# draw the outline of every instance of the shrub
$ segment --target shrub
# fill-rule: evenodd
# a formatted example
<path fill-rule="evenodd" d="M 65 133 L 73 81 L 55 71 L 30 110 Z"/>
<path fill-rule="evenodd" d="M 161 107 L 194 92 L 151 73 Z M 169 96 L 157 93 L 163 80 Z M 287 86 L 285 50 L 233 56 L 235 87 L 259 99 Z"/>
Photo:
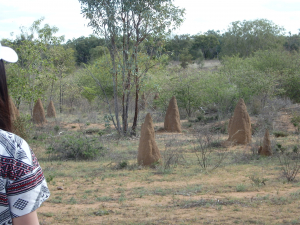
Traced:
<path fill-rule="evenodd" d="M 98 156 L 104 156 L 105 150 L 97 140 L 96 138 L 92 138 L 88 137 L 80 131 L 74 135 L 67 134 L 60 136 L 53 137 L 53 139 L 49 145 L 47 153 L 48 153 L 50 157 L 57 158 L 64 160 L 72 159 L 79 160 L 83 160 L 94 159 Z"/>
<path fill-rule="evenodd" d="M 300 130 L 300 115 L 294 114 L 293 113 L 293 117 L 291 119 L 291 123 L 293 124 L 297 131 L 298 134 Z"/>
<path fill-rule="evenodd" d="M 253 182 L 254 185 L 260 187 L 258 186 L 266 185 L 266 181 L 269 181 L 267 180 L 269 179 L 265 178 L 255 175 L 251 175 L 250 177 L 249 175 L 249 179 Z"/>
<path fill-rule="evenodd" d="M 289 134 L 287 132 L 281 131 L 273 131 L 273 135 L 276 137 L 287 137 Z"/>
<path fill-rule="evenodd" d="M 246 186 L 243 184 L 238 184 L 236 187 L 236 191 L 238 192 L 242 192 L 246 191 Z"/>
<path fill-rule="evenodd" d="M 227 156 L 228 155 L 226 151 L 226 149 L 219 149 L 217 150 L 215 149 L 221 147 L 220 140 L 215 138 L 209 130 L 201 130 L 195 135 L 196 139 L 196 140 L 194 144 L 194 152 L 196 156 L 198 163 L 203 170 L 207 171 L 211 171 L 221 166 L 224 160 Z"/>
<path fill-rule="evenodd" d="M 167 174 L 172 173 L 173 169 L 177 167 L 177 165 L 183 164 L 186 162 L 184 157 L 181 151 L 180 152 L 180 147 L 178 146 L 178 142 L 173 139 L 168 140 L 170 141 L 165 142 L 165 150 L 162 155 L 162 157 L 160 161 L 154 165 L 157 170 L 157 173 L 160 174 Z"/>
<path fill-rule="evenodd" d="M 115 169 L 126 169 L 124 168 L 128 167 L 128 165 L 129 165 L 127 161 L 123 161 L 119 162 L 116 166 Z"/>
<path fill-rule="evenodd" d="M 300 154 L 298 150 L 298 146 L 294 146 L 293 149 L 282 150 L 282 147 L 280 147 L 281 150 L 277 156 L 278 157 L 281 168 L 282 175 L 286 178 L 288 182 L 289 182 L 293 181 L 296 177 L 300 169 L 300 163 L 299 158 L 300 160 Z"/>

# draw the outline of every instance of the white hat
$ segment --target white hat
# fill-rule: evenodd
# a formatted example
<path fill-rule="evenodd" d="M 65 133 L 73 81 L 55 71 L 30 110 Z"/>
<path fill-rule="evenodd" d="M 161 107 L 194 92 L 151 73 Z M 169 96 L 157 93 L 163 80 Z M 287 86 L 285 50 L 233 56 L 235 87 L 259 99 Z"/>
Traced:
<path fill-rule="evenodd" d="M 2 46 L 0 42 L 0 60 L 2 59 L 8 62 L 9 62 L 13 63 L 18 61 L 18 56 L 17 54 L 12 48 L 8 47 Z"/>

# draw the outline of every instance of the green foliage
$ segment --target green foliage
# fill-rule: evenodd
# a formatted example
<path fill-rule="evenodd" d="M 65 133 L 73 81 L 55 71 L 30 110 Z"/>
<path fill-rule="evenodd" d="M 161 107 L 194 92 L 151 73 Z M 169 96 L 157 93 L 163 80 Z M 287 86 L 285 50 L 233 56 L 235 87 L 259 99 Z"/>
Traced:
<path fill-rule="evenodd" d="M 299 159 L 300 157 L 300 153 L 298 150 L 298 148 L 299 146 L 294 147 L 293 149 L 287 149 L 284 151 L 280 151 L 277 155 L 281 168 L 282 175 L 286 178 L 288 182 L 294 181 L 300 169 L 300 163 Z"/>
<path fill-rule="evenodd" d="M 289 36 L 287 36 L 285 37 L 285 41 L 284 46 L 286 50 L 291 52 L 294 51 L 298 52 L 299 54 L 300 46 L 300 32 L 297 34 L 291 35 L 291 32 L 289 32 Z"/>
<path fill-rule="evenodd" d="M 100 156 L 104 156 L 105 150 L 99 143 L 96 138 L 92 137 L 88 137 L 82 133 L 79 132 L 73 135 L 68 134 L 57 136 L 53 138 L 55 140 L 51 140 L 47 149 L 47 152 L 51 158 L 56 158 L 64 160 L 72 159 L 79 160 L 86 160 L 95 159 Z"/>
<path fill-rule="evenodd" d="M 81 93 L 84 97 L 90 101 L 94 100 L 96 96 L 112 98 L 114 93 L 113 84 L 113 78 L 111 74 L 110 67 L 111 69 L 111 62 L 104 56 L 95 60 L 90 64 L 85 66 L 85 67 L 86 68 L 81 70 L 81 76 L 79 79 L 80 86 L 84 88 L 83 89 Z"/>
<path fill-rule="evenodd" d="M 247 188 L 246 188 L 245 184 L 238 184 L 236 187 L 236 191 L 238 192 L 242 192 L 246 191 Z"/>
<path fill-rule="evenodd" d="M 185 34 L 181 35 L 175 35 L 174 37 L 167 39 L 165 46 L 165 52 L 169 55 L 171 59 L 175 61 L 179 61 L 182 54 L 187 54 L 185 55 L 191 54 L 190 51 L 190 50 L 192 46 L 192 41 L 193 41 L 190 36 L 191 35 Z"/>
<path fill-rule="evenodd" d="M 54 130 L 57 134 L 58 132 L 60 129 L 60 128 L 57 124 L 54 128 Z"/>
<path fill-rule="evenodd" d="M 118 163 L 115 168 L 118 169 L 124 169 L 128 167 L 129 165 L 130 164 L 126 161 L 122 161 Z"/>
<path fill-rule="evenodd" d="M 222 61 L 223 65 L 222 72 L 226 75 L 230 82 L 236 85 L 238 93 L 238 96 L 242 98 L 247 102 L 254 96 L 261 96 L 261 98 L 266 99 L 276 95 L 282 93 L 282 90 L 276 87 L 278 86 L 279 74 L 272 71 L 264 64 L 258 65 L 260 59 L 261 59 L 260 52 L 251 57 L 244 59 L 240 58 L 236 56 L 232 57 L 224 57 Z"/>
<path fill-rule="evenodd" d="M 218 39 L 217 36 L 210 34 L 206 35 L 194 35 L 193 38 L 194 41 L 193 42 L 191 49 L 192 54 L 194 58 L 195 59 L 199 58 L 198 52 L 200 49 L 205 59 L 210 59 L 214 58 L 217 54 L 217 48 L 219 44 L 220 44 Z"/>
<path fill-rule="evenodd" d="M 189 53 L 188 49 L 183 49 L 181 53 L 179 58 L 181 63 L 181 65 L 180 63 L 181 67 L 185 69 L 186 67 L 187 69 L 188 64 L 192 62 L 192 55 L 190 54 Z"/>
<path fill-rule="evenodd" d="M 176 98 L 178 106 L 180 109 L 184 110 L 189 117 L 198 110 L 204 110 L 200 107 L 205 108 L 216 107 L 221 112 L 231 110 L 233 103 L 237 97 L 238 91 L 235 85 L 229 82 L 228 78 L 226 77 L 225 73 L 194 70 L 189 68 L 184 70 L 174 68 L 161 72 L 168 75 L 163 78 L 157 79 L 156 84 L 161 89 L 160 93 L 160 97 L 157 101 L 157 105 L 165 111 L 169 101 L 174 94 Z"/>
<path fill-rule="evenodd" d="M 84 37 L 84 36 L 74 39 L 76 38 L 67 41 L 66 46 L 73 48 L 75 51 L 76 62 L 78 66 L 79 65 L 83 63 L 86 64 L 92 59 L 96 59 L 99 56 L 103 55 L 102 49 L 103 51 L 104 49 L 105 41 L 103 38 L 99 38 L 93 35 L 88 36 L 90 37 Z"/>
<path fill-rule="evenodd" d="M 51 180 L 52 182 L 55 177 L 54 175 L 53 175 L 49 174 L 46 178 L 47 183 L 50 184 Z"/>
<path fill-rule="evenodd" d="M 105 114 L 104 117 L 105 127 L 106 129 L 110 129 L 110 125 L 111 127 L 110 123 L 112 119 L 110 115 L 109 114 Z"/>
<path fill-rule="evenodd" d="M 97 46 L 97 47 L 90 49 L 90 56 L 91 60 L 94 60 L 103 56 L 109 54 L 108 48 L 103 46 Z"/>
<path fill-rule="evenodd" d="M 281 49 L 275 50 L 261 50 L 254 53 L 250 57 L 242 59 L 237 56 L 229 57 L 223 57 L 222 62 L 224 66 L 222 70 L 228 77 L 232 83 L 236 84 L 239 92 L 239 96 L 243 98 L 247 103 L 252 97 L 259 96 L 262 100 L 262 106 L 264 108 L 265 100 L 274 96 L 282 96 L 287 97 L 297 102 L 300 101 L 300 75 L 299 71 L 300 67 L 299 63 L 300 61 L 300 54 L 295 52 L 294 53 L 290 53 Z"/>
<path fill-rule="evenodd" d="M 281 131 L 273 131 L 273 135 L 276 137 L 287 137 L 289 134 L 287 132 Z"/>
<path fill-rule="evenodd" d="M 16 100 L 16 106 L 19 107 L 20 103 L 23 102 L 29 103 L 32 109 L 33 104 L 37 99 L 42 97 L 50 86 L 53 90 L 53 84 L 59 75 L 61 77 L 73 69 L 72 62 L 74 65 L 73 50 L 71 49 L 65 49 L 60 45 L 64 38 L 63 36 L 59 37 L 53 35 L 58 32 L 58 28 L 45 24 L 42 28 L 41 26 L 43 18 L 33 22 L 30 28 L 21 27 L 21 34 L 13 41 L 6 41 L 9 45 L 11 47 L 16 50 L 19 58 L 18 62 L 13 64 L 8 64 L 6 72 L 7 72 L 7 81 L 11 96 Z"/>
<path fill-rule="evenodd" d="M 239 55 L 240 57 L 244 57 L 251 56 L 255 51 L 260 50 L 265 50 L 274 49 L 282 47 L 284 40 L 283 34 L 284 28 L 280 27 L 276 25 L 271 21 L 264 19 L 259 19 L 251 21 L 236 21 L 231 23 L 229 29 L 224 34 L 222 40 L 222 56 L 230 56 Z"/>
<path fill-rule="evenodd" d="M 28 102 L 35 101 L 40 98 L 46 89 L 47 85 L 47 72 L 50 65 L 48 61 L 43 57 L 47 50 L 46 45 L 39 41 L 23 40 L 16 44 L 11 43 L 11 47 L 15 49 L 19 57 L 18 63 L 10 64 L 7 68 L 7 79 L 8 87 L 10 91 L 10 94 L 16 101 L 17 108 L 22 101 Z"/>
<path fill-rule="evenodd" d="M 300 130 L 300 115 L 298 115 L 294 113 L 291 119 L 291 122 L 297 130 L 298 134 Z"/>
<path fill-rule="evenodd" d="M 266 181 L 269 181 L 267 180 L 269 179 L 265 178 L 255 175 L 251 175 L 250 177 L 249 175 L 249 179 L 253 182 L 254 185 L 260 187 L 258 186 L 266 185 Z"/>

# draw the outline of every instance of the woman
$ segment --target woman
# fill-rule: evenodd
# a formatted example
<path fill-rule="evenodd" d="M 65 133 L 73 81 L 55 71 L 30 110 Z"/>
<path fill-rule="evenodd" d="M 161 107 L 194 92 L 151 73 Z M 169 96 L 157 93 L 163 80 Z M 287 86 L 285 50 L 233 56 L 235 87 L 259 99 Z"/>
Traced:
<path fill-rule="evenodd" d="M 1 46 L 0 42 L 0 224 L 3 225 L 9 224 L 18 225 L 38 225 L 39 223 L 36 210 L 50 195 L 42 170 L 34 154 L 26 142 L 18 136 L 10 132 L 12 131 L 12 126 L 9 107 L 8 89 L 7 88 L 6 75 L 3 60 L 10 62 L 15 62 L 19 59 L 16 53 L 12 48 Z"/>

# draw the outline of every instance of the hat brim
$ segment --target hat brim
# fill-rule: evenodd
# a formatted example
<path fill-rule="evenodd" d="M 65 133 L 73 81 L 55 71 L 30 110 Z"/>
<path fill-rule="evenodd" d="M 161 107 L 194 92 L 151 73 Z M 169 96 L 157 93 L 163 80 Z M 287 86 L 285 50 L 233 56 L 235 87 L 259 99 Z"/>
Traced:
<path fill-rule="evenodd" d="M 0 53 L 0 59 L 2 59 L 8 62 L 9 62 L 13 63 L 18 61 L 18 56 L 17 54 L 12 48 L 4 46 L 1 46 Z"/>

